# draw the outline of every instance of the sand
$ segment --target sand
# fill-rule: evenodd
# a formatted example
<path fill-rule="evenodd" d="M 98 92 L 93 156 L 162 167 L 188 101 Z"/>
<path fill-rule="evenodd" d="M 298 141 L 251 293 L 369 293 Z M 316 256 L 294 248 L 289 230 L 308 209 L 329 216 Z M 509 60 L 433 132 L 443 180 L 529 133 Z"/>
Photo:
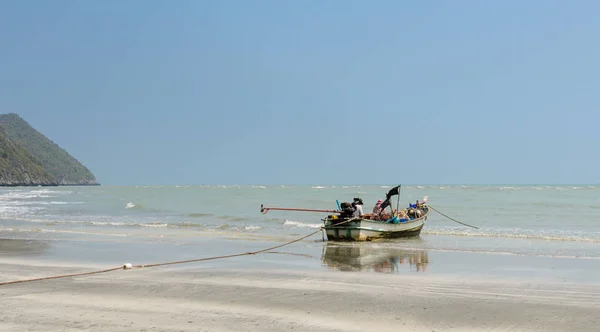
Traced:
<path fill-rule="evenodd" d="M 477 280 L 428 274 L 397 275 L 378 273 L 277 269 L 242 269 L 216 267 L 207 262 L 161 267 L 117 271 L 96 275 L 0 286 L 0 330 L 5 331 L 598 331 L 596 324 L 600 319 L 600 288 L 595 284 L 578 285 L 541 282 L 537 281 Z M 56 264 L 45 266 L 44 262 L 3 259 L 0 263 L 0 281 L 87 271 L 91 266 L 66 267 Z"/>

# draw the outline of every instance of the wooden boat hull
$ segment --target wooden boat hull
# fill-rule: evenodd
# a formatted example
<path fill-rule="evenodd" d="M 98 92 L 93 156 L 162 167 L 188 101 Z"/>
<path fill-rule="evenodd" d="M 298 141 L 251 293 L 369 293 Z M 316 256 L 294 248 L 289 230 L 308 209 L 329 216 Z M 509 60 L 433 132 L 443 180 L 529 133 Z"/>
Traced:
<path fill-rule="evenodd" d="M 380 239 L 401 238 L 419 236 L 430 211 L 427 209 L 422 217 L 408 221 L 395 224 L 383 221 L 379 221 L 357 218 L 340 225 L 335 225 L 341 221 L 324 218 L 324 227 L 328 240 L 333 241 L 370 241 Z"/>

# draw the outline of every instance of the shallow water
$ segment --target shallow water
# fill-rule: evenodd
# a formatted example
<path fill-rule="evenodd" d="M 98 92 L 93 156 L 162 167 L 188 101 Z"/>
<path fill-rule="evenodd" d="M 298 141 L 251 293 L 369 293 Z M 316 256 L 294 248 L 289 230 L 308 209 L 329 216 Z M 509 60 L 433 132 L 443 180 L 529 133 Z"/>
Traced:
<path fill-rule="evenodd" d="M 271 211 L 265 215 L 260 214 L 260 206 L 335 209 L 337 201 L 350 201 L 359 195 L 365 202 L 365 211 L 370 210 L 377 199 L 383 197 L 390 187 L 374 186 L 272 186 L 205 186 L 167 187 L 96 187 L 8 188 L 0 189 L 0 238 L 40 240 L 51 245 L 37 253 L 44 257 L 61 260 L 85 260 L 105 262 L 130 260 L 151 262 L 195 258 L 211 254 L 234 253 L 238 250 L 257 250 L 305 235 L 318 229 L 325 214 L 319 213 Z M 383 272 L 403 271 L 408 272 L 464 271 L 475 275 L 482 265 L 487 272 L 539 274 L 548 269 L 556 276 L 576 277 L 578 271 L 597 277 L 600 269 L 600 226 L 597 216 L 600 211 L 600 186 L 484 186 L 404 186 L 401 191 L 400 207 L 428 195 L 429 204 L 449 216 L 480 228 L 474 229 L 455 223 L 432 211 L 420 237 L 413 239 L 393 240 L 364 244 L 341 244 L 322 242 L 320 234 L 280 250 L 295 254 L 277 263 L 337 270 Z M 552 270 L 548 259 L 574 259 L 579 263 L 568 263 L 562 274 Z M 274 259 L 275 254 L 253 259 L 254 264 Z M 499 266 L 485 262 L 492 254 Z M 535 267 L 528 273 L 528 263 Z M 2 256 L 11 255 L 3 250 Z"/>

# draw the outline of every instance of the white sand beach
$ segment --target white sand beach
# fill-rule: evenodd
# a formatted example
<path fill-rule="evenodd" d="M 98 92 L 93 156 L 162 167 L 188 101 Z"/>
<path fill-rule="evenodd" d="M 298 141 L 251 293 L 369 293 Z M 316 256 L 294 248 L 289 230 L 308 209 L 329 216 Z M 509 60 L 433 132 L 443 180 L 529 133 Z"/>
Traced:
<path fill-rule="evenodd" d="M 5 331 L 597 331 L 600 308 L 600 288 L 594 284 L 580 285 L 567 285 L 529 281 L 485 280 L 454 278 L 430 274 L 394 275 L 390 274 L 308 270 L 216 268 L 210 264 L 190 264 L 116 271 L 102 274 L 0 286 L 0 330 Z M 5 260 L 1 264 L 0 281 L 6 281 L 88 271 L 91 266 L 67 267 L 58 265 L 46 266 L 41 262 Z"/>

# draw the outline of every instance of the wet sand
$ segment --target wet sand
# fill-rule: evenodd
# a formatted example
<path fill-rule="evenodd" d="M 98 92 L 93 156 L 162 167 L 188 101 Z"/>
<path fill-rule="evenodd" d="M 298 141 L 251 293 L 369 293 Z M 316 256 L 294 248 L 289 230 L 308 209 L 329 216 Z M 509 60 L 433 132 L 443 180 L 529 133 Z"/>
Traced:
<path fill-rule="evenodd" d="M 596 331 L 600 309 L 600 288 L 594 284 L 572 284 L 526 280 L 513 280 L 416 273 L 406 274 L 343 272 L 332 270 L 290 269 L 276 265 L 253 268 L 217 265 L 206 262 L 118 271 L 95 275 L 0 286 L 0 330 L 5 331 L 390 331 Z M 0 260 L 0 281 L 73 273 L 115 266 L 82 264 L 74 266 L 28 259 L 17 260 L 6 258 Z M 248 261 L 261 255 L 243 257 Z M 262 255 L 265 260 L 278 255 Z"/>

